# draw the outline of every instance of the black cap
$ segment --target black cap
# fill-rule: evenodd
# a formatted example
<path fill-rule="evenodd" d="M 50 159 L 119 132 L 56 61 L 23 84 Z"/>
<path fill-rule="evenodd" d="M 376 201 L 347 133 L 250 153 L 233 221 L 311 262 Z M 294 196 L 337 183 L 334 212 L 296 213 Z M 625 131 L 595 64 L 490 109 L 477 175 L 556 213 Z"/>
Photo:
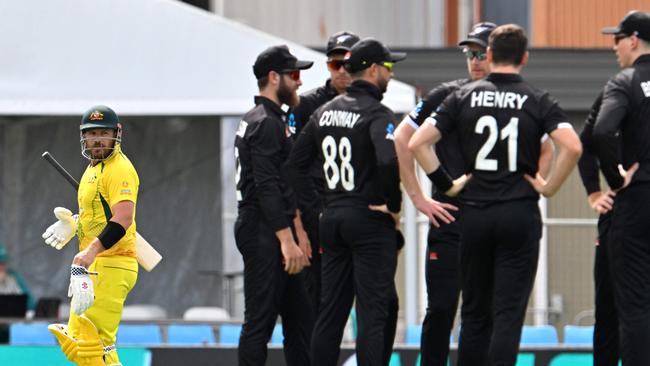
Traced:
<path fill-rule="evenodd" d="M 81 131 L 94 128 L 105 128 L 116 129 L 121 128 L 117 114 L 109 107 L 102 105 L 98 105 L 91 108 L 85 112 L 82 118 L 80 128 Z"/>
<path fill-rule="evenodd" d="M 488 45 L 488 40 L 489 36 L 493 30 L 497 27 L 496 24 L 489 22 L 482 22 L 474 25 L 472 29 L 465 40 L 462 41 L 457 45 L 462 46 L 472 44 L 478 45 L 486 49 Z"/>
<path fill-rule="evenodd" d="M 354 44 L 356 44 L 360 39 L 356 34 L 346 31 L 342 31 L 331 35 L 329 39 L 327 44 L 326 55 L 329 56 L 335 52 L 342 52 L 344 53 L 350 50 Z"/>
<path fill-rule="evenodd" d="M 253 66 L 254 73 L 257 79 L 259 79 L 267 76 L 270 71 L 282 72 L 287 71 L 309 69 L 312 65 L 314 61 L 302 61 L 293 56 L 286 45 L 271 46 L 259 54 Z"/>
<path fill-rule="evenodd" d="M 634 35 L 645 40 L 650 41 L 650 15 L 644 12 L 633 10 L 628 13 L 621 21 L 618 26 L 612 27 L 606 27 L 602 29 L 602 34 L 617 34 Z"/>
<path fill-rule="evenodd" d="M 346 62 L 345 65 L 347 72 L 358 72 L 370 67 L 373 63 L 390 62 L 397 62 L 406 58 L 406 53 L 398 52 L 391 52 L 387 47 L 377 40 L 372 38 L 365 38 L 355 44 L 345 58 Z"/>

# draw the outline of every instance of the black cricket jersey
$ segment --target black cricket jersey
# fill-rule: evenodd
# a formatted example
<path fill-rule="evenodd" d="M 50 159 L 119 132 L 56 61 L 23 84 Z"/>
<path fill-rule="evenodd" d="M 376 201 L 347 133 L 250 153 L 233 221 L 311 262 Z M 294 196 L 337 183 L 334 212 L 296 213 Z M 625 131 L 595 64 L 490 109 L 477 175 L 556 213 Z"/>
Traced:
<path fill-rule="evenodd" d="M 426 119 L 432 114 L 443 101 L 450 94 L 472 80 L 464 78 L 443 83 L 436 87 L 430 90 L 427 94 L 408 115 L 410 119 L 409 124 L 415 129 L 422 125 Z M 449 174 L 454 179 L 458 178 L 467 171 L 466 165 L 461 154 L 458 153 L 460 144 L 457 133 L 452 132 L 435 145 L 435 151 L 440 160 L 442 166 Z M 437 192 L 435 185 L 432 188 L 432 196 L 438 200 L 455 203 L 457 199 L 444 195 L 444 192 Z"/>
<path fill-rule="evenodd" d="M 320 107 L 338 95 L 337 91 L 331 86 L 331 80 L 328 79 L 325 84 L 301 94 L 299 105 L 291 109 L 288 113 L 288 121 L 289 127 L 294 134 L 295 139 L 307 124 L 312 114 Z M 322 209 L 322 202 L 321 198 L 324 194 L 323 189 L 324 181 L 322 166 L 322 162 L 315 158 L 309 173 L 314 183 L 303 188 L 307 189 L 296 188 L 297 194 L 298 206 L 303 213 L 310 211 L 315 211 L 319 213 Z"/>
<path fill-rule="evenodd" d="M 401 193 L 399 185 L 399 173 L 393 139 L 393 134 L 395 127 L 395 118 L 391 110 L 380 103 L 383 95 L 377 87 L 364 81 L 358 80 L 352 83 L 345 94 L 338 96 L 317 110 L 299 136 L 290 155 L 289 163 L 304 174 L 315 159 L 320 159 L 325 180 L 324 184 L 325 200 L 327 206 L 366 206 L 370 204 L 387 204 L 391 212 L 399 212 L 401 205 Z"/>
<path fill-rule="evenodd" d="M 584 187 L 588 195 L 601 190 L 600 183 L 599 168 L 599 164 L 593 144 L 593 127 L 601 106 L 603 93 L 601 92 L 594 102 L 590 111 L 585 121 L 583 130 L 580 134 L 580 139 L 583 146 L 583 152 L 578 162 L 579 173 Z"/>
<path fill-rule="evenodd" d="M 635 162 L 640 162 L 640 167 L 633 177 L 632 184 L 640 182 L 650 182 L 650 122 L 648 116 L 650 116 L 650 55 L 642 55 L 636 59 L 632 67 L 623 70 L 609 80 L 604 89 L 602 103 L 594 127 L 593 135 L 595 148 L 601 165 L 601 169 L 611 189 L 619 189 L 623 184 L 623 178 L 619 174 L 617 166 L 622 158 L 622 165 L 626 170 Z"/>
<path fill-rule="evenodd" d="M 520 75 L 492 73 L 487 78 L 469 83 L 447 97 L 434 114 L 427 120 L 440 130 L 444 139 L 456 130 L 460 143 L 460 152 L 472 177 L 459 196 L 465 203 L 479 205 L 493 202 L 523 199 L 538 199 L 539 195 L 524 178 L 523 174 L 535 175 L 538 169 L 542 138 L 545 133 L 549 134 L 557 128 L 572 128 L 567 117 L 556 101 L 547 92 L 538 89 L 525 82 Z"/>
<path fill-rule="evenodd" d="M 290 218 L 295 215 L 296 207 L 293 190 L 287 180 L 285 163 L 292 146 L 292 138 L 288 127 L 285 122 L 286 114 L 277 104 L 265 97 L 258 96 L 254 98 L 256 106 L 242 117 L 236 135 L 234 147 L 236 160 L 236 181 L 238 205 L 239 211 L 246 210 L 259 210 L 274 232 L 290 226 Z"/>

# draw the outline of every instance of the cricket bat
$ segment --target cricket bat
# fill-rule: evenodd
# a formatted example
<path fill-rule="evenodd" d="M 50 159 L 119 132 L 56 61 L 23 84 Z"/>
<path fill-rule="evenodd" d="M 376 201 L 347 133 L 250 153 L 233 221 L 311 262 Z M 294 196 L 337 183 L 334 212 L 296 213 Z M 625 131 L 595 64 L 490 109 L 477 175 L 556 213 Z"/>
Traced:
<path fill-rule="evenodd" d="M 158 263 L 162 260 L 162 257 L 151 244 L 138 233 L 136 231 L 136 241 L 137 261 L 145 270 L 149 272 L 155 268 Z M 78 189 L 79 185 L 78 181 L 68 173 L 50 153 L 46 151 L 41 156 L 49 163 L 76 189 Z"/>

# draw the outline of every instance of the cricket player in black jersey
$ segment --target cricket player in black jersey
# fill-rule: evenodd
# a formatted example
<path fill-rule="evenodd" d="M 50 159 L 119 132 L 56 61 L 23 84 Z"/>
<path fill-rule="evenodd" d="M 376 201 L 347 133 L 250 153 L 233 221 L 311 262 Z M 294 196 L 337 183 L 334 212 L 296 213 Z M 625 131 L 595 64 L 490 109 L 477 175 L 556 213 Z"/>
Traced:
<path fill-rule="evenodd" d="M 601 168 L 610 188 L 617 192 L 612 213 L 609 240 L 609 264 L 614 286 L 614 297 L 618 315 L 621 359 L 624 365 L 650 365 L 650 276 L 650 226 L 647 221 L 650 214 L 650 125 L 648 118 L 650 114 L 650 14 L 633 10 L 625 16 L 618 26 L 603 29 L 603 33 L 614 35 L 614 48 L 620 66 L 624 69 L 609 80 L 604 88 L 602 102 L 593 129 L 593 143 Z M 623 168 L 618 168 L 619 162 Z"/>
<path fill-rule="evenodd" d="M 550 95 L 526 83 L 519 74 L 528 59 L 526 36 L 521 26 L 510 24 L 498 27 L 490 33 L 487 55 L 491 73 L 484 79 L 466 85 L 447 97 L 440 107 L 412 137 L 409 147 L 438 190 L 452 196 L 460 194 L 460 231 L 461 235 L 460 270 L 462 296 L 461 325 L 458 365 L 515 365 L 526 307 L 535 276 L 541 232 L 541 219 L 538 206 L 539 192 L 547 197 L 555 194 L 575 165 L 581 153 L 581 145 L 565 114 Z M 431 145 L 455 131 L 458 135 L 461 155 L 467 167 L 467 174 L 453 181 L 441 166 L 437 156 Z M 558 148 L 558 155 L 547 182 L 537 173 L 542 137 L 547 132 Z"/>
<path fill-rule="evenodd" d="M 588 116 L 580 136 L 583 147 L 583 153 L 578 163 L 580 175 L 588 196 L 588 203 L 593 210 L 599 213 L 598 224 L 598 235 L 596 243 L 594 267 L 595 297 L 595 320 L 593 342 L 593 352 L 594 366 L 616 366 L 619 362 L 619 329 L 618 316 L 614 299 L 612 278 L 608 260 L 609 234 L 611 223 L 611 211 L 613 207 L 616 193 L 609 189 L 603 190 L 600 185 L 599 164 L 593 145 L 593 127 L 601 105 L 602 93 L 596 99 Z"/>
<path fill-rule="evenodd" d="M 395 132 L 395 144 L 399 162 L 401 180 L 416 208 L 429 217 L 431 225 L 427 239 L 428 243 L 425 261 L 425 274 L 427 289 L 427 311 L 422 325 L 421 350 L 421 364 L 428 366 L 447 365 L 449 350 L 449 341 L 458 303 L 460 288 L 458 277 L 458 251 L 459 233 L 458 224 L 454 221 L 459 213 L 452 214 L 445 210 L 457 211 L 457 199 L 446 196 L 441 192 L 434 190 L 432 198 L 424 194 L 416 178 L 413 155 L 408 148 L 408 142 L 416 130 L 449 94 L 472 81 L 484 78 L 488 73 L 488 63 L 486 59 L 486 49 L 489 35 L 496 25 L 487 21 L 474 25 L 466 40 L 459 43 L 467 59 L 467 65 L 470 78 L 459 79 L 444 83 L 432 89 L 402 121 Z M 457 151 L 458 147 L 457 137 L 446 139 L 436 146 L 436 150 L 445 168 L 454 179 L 465 173 L 465 165 Z M 439 225 L 438 220 L 442 221 L 444 225 Z"/>
<path fill-rule="evenodd" d="M 295 129 L 295 138 L 300 133 L 315 110 L 338 95 L 343 93 L 352 81 L 349 74 L 344 67 L 344 56 L 359 39 L 358 35 L 345 31 L 334 33 L 328 40 L 326 52 L 328 70 L 331 75 L 324 85 L 301 94 L 299 104 L 288 113 L 288 121 L 290 128 Z M 314 308 L 314 314 L 317 315 L 320 296 L 321 283 L 320 274 L 320 254 L 318 220 L 323 208 L 324 182 L 322 162 L 317 159 L 313 161 L 310 173 L 313 183 L 309 191 L 297 189 L 298 206 L 301 212 L 301 218 L 311 244 L 311 255 L 310 259 L 311 265 L 303 271 L 308 292 Z"/>
<path fill-rule="evenodd" d="M 458 260 L 460 233 L 456 220 L 460 212 L 454 212 L 453 216 L 440 216 L 439 204 L 452 212 L 458 204 L 457 198 L 448 196 L 434 188 L 432 194 L 433 199 L 424 194 L 416 178 L 413 155 L 408 149 L 408 143 L 415 131 L 442 102 L 447 96 L 467 83 L 484 78 L 489 72 L 486 50 L 489 35 L 496 25 L 489 22 L 481 22 L 473 26 L 466 39 L 459 43 L 466 58 L 469 77 L 446 82 L 431 90 L 403 120 L 395 131 L 395 143 L 400 165 L 400 174 L 402 182 L 416 208 L 429 217 L 431 224 L 428 236 L 428 244 L 425 262 L 425 269 L 427 289 L 427 310 L 422 326 L 421 349 L 421 365 L 447 365 L 450 335 L 456 313 L 460 289 L 458 270 Z M 458 178 L 466 171 L 464 162 L 458 151 L 458 138 L 456 134 L 446 138 L 436 145 L 436 152 L 444 169 L 454 178 Z M 553 145 L 545 134 L 540 156 L 539 170 L 543 177 L 547 175 L 553 156 Z M 436 216 L 443 221 L 446 225 L 439 225 Z"/>
<path fill-rule="evenodd" d="M 309 264 L 307 254 L 310 245 L 298 214 L 293 191 L 288 183 L 284 166 L 293 142 L 281 104 L 296 105 L 298 98 L 296 91 L 301 84 L 300 71 L 311 67 L 312 61 L 301 61 L 291 54 L 286 46 L 275 46 L 267 49 L 259 55 L 253 67 L 260 93 L 255 99 L 256 106 L 244 115 L 239 125 L 235 140 L 236 176 L 238 207 L 238 215 L 235 225 L 235 241 L 244 261 L 244 285 L 245 305 L 244 322 L 239 343 L 239 365 L 264 366 L 267 355 L 267 345 L 279 314 L 282 318 L 283 325 L 285 358 L 288 366 L 300 366 L 309 365 L 309 345 L 313 322 L 312 310 L 302 277 L 294 276 Z"/>
<path fill-rule="evenodd" d="M 385 328 L 390 315 L 390 304 L 394 299 L 394 277 L 397 259 L 396 235 L 401 201 L 398 166 L 393 141 L 393 134 L 396 122 L 393 113 L 380 102 L 392 75 L 394 63 L 405 58 L 405 54 L 391 52 L 377 40 L 366 38 L 353 46 L 346 60 L 346 67 L 354 80 L 346 93 L 333 99 L 315 112 L 297 140 L 288 162 L 299 171 L 306 172 L 314 159 L 320 156 L 325 178 L 325 206 L 320 223 L 320 235 L 322 252 L 322 288 L 320 308 L 311 343 L 312 365 L 337 365 L 344 327 L 355 295 L 358 321 L 357 356 L 358 365 L 382 365 L 387 363 L 386 354 Z"/>

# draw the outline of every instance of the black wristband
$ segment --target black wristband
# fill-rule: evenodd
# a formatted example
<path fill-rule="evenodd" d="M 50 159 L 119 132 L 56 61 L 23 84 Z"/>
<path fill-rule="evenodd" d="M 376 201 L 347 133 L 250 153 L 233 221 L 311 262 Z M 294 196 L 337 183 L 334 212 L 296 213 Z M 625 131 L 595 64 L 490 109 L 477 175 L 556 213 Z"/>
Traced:
<path fill-rule="evenodd" d="M 108 221 L 108 222 L 103 230 L 97 237 L 97 238 L 105 249 L 109 249 L 123 237 L 125 236 L 126 232 L 123 226 L 116 222 Z"/>
<path fill-rule="evenodd" d="M 436 170 L 426 176 L 432 181 L 435 186 L 437 190 L 443 193 L 447 192 L 453 185 L 453 182 L 451 178 L 442 166 L 441 164 Z"/>

